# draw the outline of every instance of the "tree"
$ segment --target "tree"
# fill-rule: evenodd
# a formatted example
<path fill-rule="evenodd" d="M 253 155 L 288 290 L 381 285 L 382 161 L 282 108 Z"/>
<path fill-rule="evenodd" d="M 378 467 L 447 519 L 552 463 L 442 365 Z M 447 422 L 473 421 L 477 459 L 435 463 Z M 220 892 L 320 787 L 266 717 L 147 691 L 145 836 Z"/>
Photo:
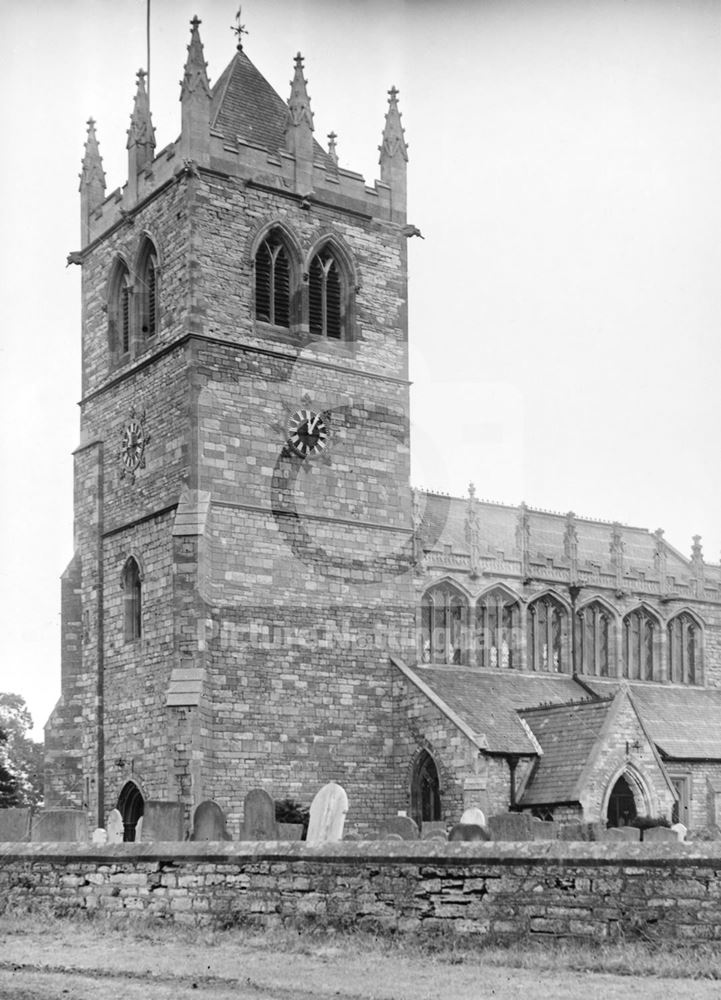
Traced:
<path fill-rule="evenodd" d="M 19 806 L 36 806 L 42 803 L 43 791 L 43 743 L 37 743 L 30 738 L 29 733 L 32 728 L 32 718 L 23 698 L 15 693 L 0 693 L 0 808 Z"/>

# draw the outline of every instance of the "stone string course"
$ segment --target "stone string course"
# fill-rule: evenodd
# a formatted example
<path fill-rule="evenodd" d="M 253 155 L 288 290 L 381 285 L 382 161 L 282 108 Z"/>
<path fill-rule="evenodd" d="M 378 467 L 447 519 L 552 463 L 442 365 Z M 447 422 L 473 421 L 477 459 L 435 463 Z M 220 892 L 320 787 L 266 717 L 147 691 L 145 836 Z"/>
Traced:
<path fill-rule="evenodd" d="M 318 846 L 281 843 L 126 844 L 100 847 L 59 844 L 0 844 L 0 898 L 6 913 L 42 911 L 60 915 L 83 911 L 101 915 L 152 917 L 196 926 L 328 926 L 403 933 L 433 932 L 517 940 L 555 936 L 600 940 L 637 937 L 662 941 L 721 940 L 721 844 L 616 845 L 612 844 L 535 843 L 437 844 L 422 842 L 345 842 Z"/>

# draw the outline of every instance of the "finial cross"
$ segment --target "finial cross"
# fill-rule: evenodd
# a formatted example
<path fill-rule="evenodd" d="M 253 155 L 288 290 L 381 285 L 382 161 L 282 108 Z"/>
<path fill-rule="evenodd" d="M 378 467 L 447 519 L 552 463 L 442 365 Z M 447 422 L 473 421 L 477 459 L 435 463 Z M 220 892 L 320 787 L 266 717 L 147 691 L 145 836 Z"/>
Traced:
<path fill-rule="evenodd" d="M 399 93 L 398 89 L 393 85 L 387 92 L 390 98 L 391 102 L 395 102 L 397 97 Z"/>
<path fill-rule="evenodd" d="M 237 37 L 237 47 L 239 51 L 243 51 L 242 38 L 243 34 L 250 34 L 241 22 L 242 10 L 241 6 L 239 6 L 236 16 L 236 24 L 230 28 Z"/>

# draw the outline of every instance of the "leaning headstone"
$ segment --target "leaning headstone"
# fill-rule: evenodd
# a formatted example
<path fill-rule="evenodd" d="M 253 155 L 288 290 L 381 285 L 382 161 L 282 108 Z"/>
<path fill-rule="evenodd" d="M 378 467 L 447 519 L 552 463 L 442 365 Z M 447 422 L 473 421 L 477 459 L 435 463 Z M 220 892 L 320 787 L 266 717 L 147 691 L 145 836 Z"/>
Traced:
<path fill-rule="evenodd" d="M 387 834 L 394 833 L 400 835 L 401 839 L 408 840 L 417 840 L 419 836 L 418 826 L 413 819 L 407 816 L 398 815 L 389 818 L 382 823 L 380 827 L 380 833 L 381 839 L 387 839 Z"/>
<path fill-rule="evenodd" d="M 485 815 L 482 810 L 476 807 L 472 807 L 465 810 L 459 821 L 460 824 L 469 824 L 478 825 L 485 828 L 487 824 Z"/>
<path fill-rule="evenodd" d="M 88 839 L 88 826 L 86 813 L 82 810 L 62 809 L 49 809 L 38 812 L 33 819 L 31 836 L 32 842 L 63 842 L 86 843 Z"/>
<path fill-rule="evenodd" d="M 124 838 L 124 825 L 122 816 L 119 810 L 113 808 L 108 815 L 106 820 L 107 844 L 122 843 Z"/>
<path fill-rule="evenodd" d="M 680 823 L 673 824 L 670 828 L 681 842 L 685 841 L 687 833 L 687 828 L 684 824 L 679 822 Z"/>
<path fill-rule="evenodd" d="M 275 818 L 275 803 L 272 797 L 263 789 L 253 789 L 246 794 L 244 801 L 244 820 L 241 833 L 241 839 L 245 841 L 274 841 L 278 839 L 278 830 Z"/>
<path fill-rule="evenodd" d="M 643 841 L 651 843 L 668 842 L 678 843 L 676 832 L 667 827 L 660 826 L 647 829 L 643 831 Z"/>
<path fill-rule="evenodd" d="M 182 803 L 148 800 L 144 806 L 142 834 L 144 842 L 171 842 L 183 840 L 183 818 L 184 808 Z M 137 825 L 136 827 L 136 841 L 137 839 Z"/>
<path fill-rule="evenodd" d="M 603 841 L 618 842 L 636 842 L 640 841 L 640 830 L 635 827 L 623 827 L 613 828 L 607 829 L 602 835 Z"/>
<path fill-rule="evenodd" d="M 491 840 L 502 841 L 529 841 L 533 840 L 532 816 L 528 813 L 507 813 L 489 817 L 488 828 Z"/>
<path fill-rule="evenodd" d="M 31 810 L 27 807 L 13 807 L 0 810 L 0 842 L 26 842 L 30 840 Z"/>
<path fill-rule="evenodd" d="M 92 834 L 91 839 L 92 844 L 97 845 L 105 845 L 107 842 L 107 833 L 105 829 L 99 827 L 94 830 Z"/>
<path fill-rule="evenodd" d="M 306 839 L 307 843 L 318 843 L 338 841 L 342 840 L 345 819 L 348 809 L 348 799 L 345 790 L 335 782 L 330 782 L 321 788 L 314 798 L 310 808 L 310 819 Z"/>
<path fill-rule="evenodd" d="M 231 839 L 226 829 L 226 822 L 224 813 L 218 804 L 211 800 L 205 800 L 196 807 L 193 816 L 193 831 L 190 839 L 194 841 L 226 841 Z"/>

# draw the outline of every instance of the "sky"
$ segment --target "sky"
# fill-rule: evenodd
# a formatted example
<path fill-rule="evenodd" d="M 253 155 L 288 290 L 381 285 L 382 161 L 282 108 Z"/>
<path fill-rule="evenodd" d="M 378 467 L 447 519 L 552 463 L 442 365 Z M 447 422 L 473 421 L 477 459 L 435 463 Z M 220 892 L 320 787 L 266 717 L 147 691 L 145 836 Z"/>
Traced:
<path fill-rule="evenodd" d="M 318 141 L 336 131 L 341 165 L 374 181 L 389 86 L 396 85 L 409 147 L 408 216 L 425 238 L 409 240 L 409 273 L 413 483 L 462 496 L 472 480 L 480 497 L 665 530 L 667 541 L 688 555 L 693 534 L 701 535 L 706 561 L 718 564 L 721 549 L 719 364 L 721 340 L 721 3 L 701 0 L 446 0 L 432 4 L 421 0 L 248 0 L 243 8 L 245 51 L 283 98 L 289 96 L 294 54 L 302 52 Z M 146 0 L 17 0 L 3 4 L 4 58 L 0 64 L 3 210 L 0 252 L 0 448 L 4 485 L 0 495 L 2 647 L 0 690 L 23 694 L 33 714 L 37 739 L 60 692 L 60 575 L 72 557 L 72 451 L 78 445 L 80 382 L 80 268 L 65 266 L 67 253 L 80 247 L 78 178 L 88 118 L 94 116 L 110 192 L 127 180 L 126 135 L 138 68 L 146 67 Z M 211 83 L 233 56 L 235 3 L 218 0 L 151 0 L 150 98 L 159 149 L 176 138 L 180 127 L 179 89 L 192 15 L 198 14 Z"/>

